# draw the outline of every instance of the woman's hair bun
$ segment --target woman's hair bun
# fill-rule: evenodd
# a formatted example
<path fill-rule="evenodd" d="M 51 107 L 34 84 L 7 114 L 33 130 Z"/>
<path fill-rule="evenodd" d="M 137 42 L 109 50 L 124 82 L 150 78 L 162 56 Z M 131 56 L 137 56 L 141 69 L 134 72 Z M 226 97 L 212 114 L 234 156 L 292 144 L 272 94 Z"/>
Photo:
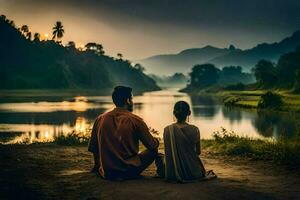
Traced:
<path fill-rule="evenodd" d="M 173 113 L 179 122 L 181 122 L 185 121 L 186 117 L 190 115 L 191 114 L 190 107 L 188 103 L 184 101 L 179 101 L 177 102 L 176 102 L 174 106 Z"/>

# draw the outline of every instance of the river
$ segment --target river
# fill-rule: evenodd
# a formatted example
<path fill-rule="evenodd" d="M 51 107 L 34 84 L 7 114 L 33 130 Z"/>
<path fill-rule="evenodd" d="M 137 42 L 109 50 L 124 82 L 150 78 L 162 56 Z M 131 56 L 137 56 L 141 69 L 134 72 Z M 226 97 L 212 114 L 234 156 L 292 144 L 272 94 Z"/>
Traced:
<path fill-rule="evenodd" d="M 210 96 L 202 96 L 192 97 L 184 93 L 177 92 L 175 89 L 166 89 L 161 91 L 149 92 L 133 97 L 134 105 L 134 113 L 143 118 L 149 127 L 159 131 L 160 135 L 166 125 L 174 122 L 174 118 L 172 112 L 173 106 L 176 101 L 182 100 L 186 101 L 191 105 L 192 111 L 189 122 L 199 127 L 201 134 L 201 138 L 207 139 L 212 138 L 215 131 L 220 131 L 222 127 L 229 131 L 233 131 L 237 135 L 255 138 L 277 138 L 281 135 L 291 136 L 297 132 L 296 128 L 297 121 L 295 116 L 290 114 L 268 113 L 258 113 L 252 110 L 246 110 L 238 108 L 229 108 L 225 107 L 217 100 Z M 8 101 L 4 98 L 1 99 L 0 108 L 0 142 L 4 143 L 37 142 L 51 141 L 56 136 L 65 135 L 72 132 L 88 134 L 96 117 L 100 114 L 114 108 L 110 96 L 71 96 L 52 99 L 45 96 L 37 98 L 24 97 L 20 97 L 14 101 Z"/>

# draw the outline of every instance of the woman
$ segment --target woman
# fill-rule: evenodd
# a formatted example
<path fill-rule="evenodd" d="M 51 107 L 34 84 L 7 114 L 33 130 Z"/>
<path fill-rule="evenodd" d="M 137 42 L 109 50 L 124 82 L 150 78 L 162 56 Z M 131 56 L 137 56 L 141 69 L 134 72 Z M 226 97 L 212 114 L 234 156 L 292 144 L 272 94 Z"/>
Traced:
<path fill-rule="evenodd" d="M 163 137 L 164 141 L 165 157 L 165 179 L 172 181 L 184 182 L 188 182 L 205 178 L 210 177 L 215 177 L 212 171 L 206 173 L 205 169 L 199 157 L 201 152 L 200 147 L 200 134 L 199 130 L 196 126 L 188 124 L 187 120 L 191 113 L 189 104 L 184 101 L 178 101 L 174 106 L 173 113 L 177 120 L 177 122 L 170 125 L 165 128 Z"/>

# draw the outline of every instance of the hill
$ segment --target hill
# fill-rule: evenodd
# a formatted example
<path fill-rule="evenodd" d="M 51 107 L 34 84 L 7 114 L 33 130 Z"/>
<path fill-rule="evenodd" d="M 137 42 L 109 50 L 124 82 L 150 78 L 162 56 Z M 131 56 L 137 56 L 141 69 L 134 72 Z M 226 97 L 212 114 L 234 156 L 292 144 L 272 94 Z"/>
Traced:
<path fill-rule="evenodd" d="M 300 45 L 300 30 L 295 32 L 291 36 L 284 39 L 279 42 L 271 43 L 270 44 L 266 43 L 259 44 L 251 49 L 242 50 L 234 47 L 228 48 L 219 48 L 210 46 L 206 46 L 202 48 L 187 49 L 177 54 L 163 55 L 159 55 L 150 57 L 139 61 L 146 69 L 148 73 L 155 73 L 159 72 L 163 74 L 173 74 L 174 72 L 178 72 L 185 73 L 189 72 L 194 65 L 199 64 L 210 63 L 215 65 L 220 68 L 227 66 L 242 66 L 245 71 L 250 71 L 259 60 L 264 59 L 270 60 L 276 62 L 282 54 L 290 52 L 296 49 L 296 47 Z"/>
<path fill-rule="evenodd" d="M 227 54 L 230 51 L 227 49 L 223 49 L 210 46 L 208 46 L 201 48 L 196 48 L 184 50 L 178 54 L 160 55 L 154 56 L 138 61 L 140 63 L 146 68 L 147 73 L 157 74 L 158 71 L 160 74 L 169 75 L 173 74 L 177 72 L 187 73 L 191 67 L 195 64 L 213 59 L 213 58 Z"/>
<path fill-rule="evenodd" d="M 158 90 L 159 88 L 153 79 L 144 74 L 142 70 L 132 67 L 130 62 L 121 58 L 117 59 L 104 55 L 99 55 L 92 51 L 83 51 L 70 46 L 66 47 L 51 40 L 41 41 L 38 39 L 31 40 L 31 37 L 28 38 L 7 19 L 0 17 L 0 89 L 83 89 L 101 89 L 106 90 L 120 84 L 131 86 L 137 91 L 145 91 Z"/>

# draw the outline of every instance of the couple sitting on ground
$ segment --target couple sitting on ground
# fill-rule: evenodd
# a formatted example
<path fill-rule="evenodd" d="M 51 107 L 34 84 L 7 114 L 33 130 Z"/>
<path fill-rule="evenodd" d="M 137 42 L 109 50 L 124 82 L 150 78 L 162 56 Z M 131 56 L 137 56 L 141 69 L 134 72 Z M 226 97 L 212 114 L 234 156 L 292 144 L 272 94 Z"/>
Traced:
<path fill-rule="evenodd" d="M 151 135 L 148 128 L 143 119 L 133 114 L 132 88 L 122 86 L 116 86 L 113 92 L 112 98 L 116 108 L 97 117 L 92 130 L 91 139 L 89 145 L 89 151 L 93 153 L 95 164 L 92 171 L 99 173 L 101 177 L 110 180 L 121 180 L 138 178 L 145 169 L 155 161 L 157 169 L 156 171 L 158 176 L 170 181 L 185 182 L 216 177 L 212 170 L 207 173 L 199 157 L 201 152 L 200 147 L 200 134 L 199 130 L 196 126 L 188 124 L 186 121 L 191 112 L 188 103 L 180 101 L 175 104 L 173 113 L 178 121 L 166 127 L 163 135 L 165 155 L 158 153 L 159 140 Z M 139 153 L 139 140 L 147 149 Z"/>

